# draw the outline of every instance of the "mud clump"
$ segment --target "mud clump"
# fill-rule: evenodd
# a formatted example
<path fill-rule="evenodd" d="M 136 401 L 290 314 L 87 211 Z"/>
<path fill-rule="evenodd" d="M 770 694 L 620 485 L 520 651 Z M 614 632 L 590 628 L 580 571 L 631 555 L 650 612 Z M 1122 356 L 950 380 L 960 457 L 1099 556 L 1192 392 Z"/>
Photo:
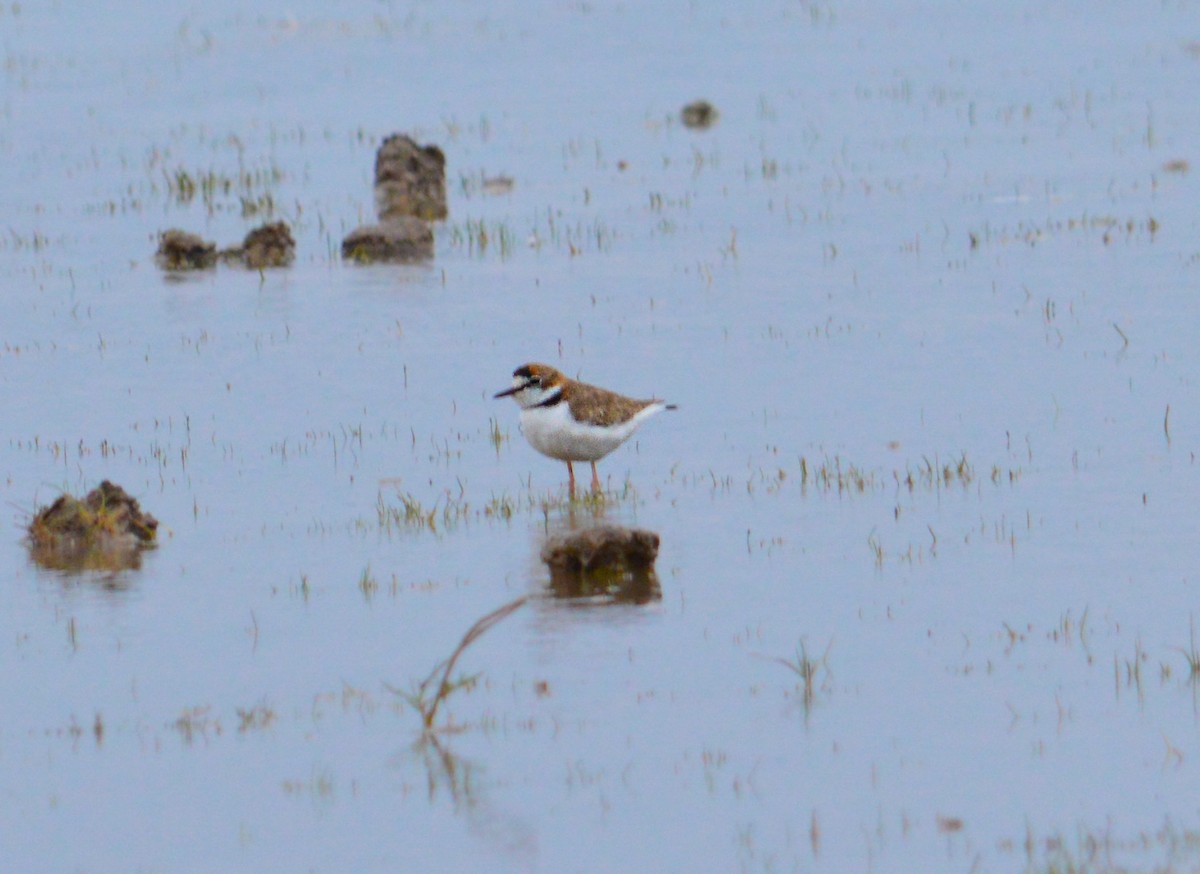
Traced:
<path fill-rule="evenodd" d="M 183 271 L 213 268 L 218 261 L 257 270 L 288 266 L 295 260 L 296 243 L 286 222 L 280 221 L 263 225 L 250 231 L 241 245 L 218 250 L 215 243 L 204 240 L 197 235 L 177 229 L 171 229 L 161 233 L 155 262 L 162 269 L 170 271 Z"/>
<path fill-rule="evenodd" d="M 64 570 L 119 570 L 139 567 L 141 550 L 155 544 L 158 522 L 154 517 L 142 511 L 137 501 L 120 487 L 104 480 L 81 500 L 65 493 L 50 505 L 38 510 L 28 528 L 28 540 L 34 560 L 48 568 Z"/>
<path fill-rule="evenodd" d="M 435 145 L 420 146 L 409 135 L 393 134 L 384 140 L 376 154 L 374 187 L 377 213 L 381 222 L 387 222 L 400 217 L 411 216 L 428 221 L 445 219 L 448 215 L 445 174 L 446 159 L 441 149 Z"/>
<path fill-rule="evenodd" d="M 175 271 L 207 269 L 215 266 L 218 256 L 216 244 L 205 240 L 199 236 L 179 229 L 169 229 L 160 234 L 158 248 L 155 255 L 155 262 L 161 269 Z"/>
<path fill-rule="evenodd" d="M 240 263 L 250 269 L 258 270 L 288 266 L 294 262 L 296 245 L 287 222 L 279 221 L 258 227 L 249 232 L 240 247 L 232 247 L 222 252 L 220 257 L 229 262 Z"/>
<path fill-rule="evenodd" d="M 656 532 L 613 525 L 603 525 L 551 536 L 542 547 L 541 556 L 550 569 L 552 591 L 560 597 L 583 597 L 606 596 L 615 601 L 644 603 L 661 598 L 661 590 L 653 567 L 658 553 L 660 538 Z"/>
<path fill-rule="evenodd" d="M 716 123 L 719 117 L 719 113 L 713 104 L 705 100 L 698 100 L 685 105 L 681 111 L 681 120 L 684 126 L 691 129 L 708 129 Z"/>
<path fill-rule="evenodd" d="M 374 192 L 379 224 L 359 226 L 343 239 L 342 257 L 362 263 L 381 261 L 411 261 L 431 258 L 434 250 L 432 229 L 428 222 L 444 219 L 448 216 L 444 153 L 435 145 L 421 146 L 407 134 L 393 134 L 382 142 L 376 154 Z"/>
<path fill-rule="evenodd" d="M 404 217 L 378 224 L 361 226 L 347 235 L 342 244 L 342 257 L 365 264 L 380 261 L 406 261 L 426 259 L 432 257 L 434 239 L 432 230 L 426 222 L 413 217 Z"/>

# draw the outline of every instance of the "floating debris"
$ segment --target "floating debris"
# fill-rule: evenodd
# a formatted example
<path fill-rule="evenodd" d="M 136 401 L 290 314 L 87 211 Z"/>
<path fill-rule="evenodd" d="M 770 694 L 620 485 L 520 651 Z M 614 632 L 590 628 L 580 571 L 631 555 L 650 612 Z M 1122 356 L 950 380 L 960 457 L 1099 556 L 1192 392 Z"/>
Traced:
<path fill-rule="evenodd" d="M 240 262 L 250 269 L 258 270 L 288 266 L 294 261 L 296 244 L 287 222 L 279 221 L 260 226 L 249 232 L 240 247 L 232 247 L 220 253 L 223 260 L 230 262 Z"/>
<path fill-rule="evenodd" d="M 552 591 L 560 597 L 580 597 L 607 596 L 616 601 L 644 603 L 661 598 L 661 590 L 653 568 L 659 550 L 660 538 L 656 532 L 613 525 L 602 525 L 571 532 L 552 535 L 543 546 L 540 556 L 550 569 Z"/>
<path fill-rule="evenodd" d="M 409 261 L 430 258 L 433 254 L 433 231 L 427 223 L 414 217 L 403 217 L 383 223 L 361 226 L 347 235 L 342 244 L 342 257 L 362 263 L 370 263 L 380 261 Z"/>
<path fill-rule="evenodd" d="M 128 495 L 121 487 L 104 480 L 81 500 L 65 493 L 50 505 L 38 511 L 29 525 L 28 534 L 33 559 L 45 567 L 62 570 L 119 570 L 139 567 L 141 549 L 154 545 L 158 524 L 154 517 L 142 511 L 137 500 Z"/>
<path fill-rule="evenodd" d="M 707 129 L 714 125 L 720 116 L 717 110 L 710 102 L 703 100 L 697 100 L 684 106 L 681 111 L 681 119 L 684 126 L 693 129 Z"/>
<path fill-rule="evenodd" d="M 216 244 L 205 240 L 199 236 L 179 229 L 170 229 L 160 233 L 159 244 L 155 257 L 155 262 L 161 269 L 175 271 L 206 269 L 215 266 L 218 256 Z"/>
<path fill-rule="evenodd" d="M 411 216 L 430 221 L 444 219 L 448 215 L 445 173 L 446 160 L 443 152 L 435 145 L 420 146 L 409 135 L 393 134 L 384 140 L 377 152 L 375 168 L 375 195 L 377 212 L 381 223 L 400 217 Z"/>

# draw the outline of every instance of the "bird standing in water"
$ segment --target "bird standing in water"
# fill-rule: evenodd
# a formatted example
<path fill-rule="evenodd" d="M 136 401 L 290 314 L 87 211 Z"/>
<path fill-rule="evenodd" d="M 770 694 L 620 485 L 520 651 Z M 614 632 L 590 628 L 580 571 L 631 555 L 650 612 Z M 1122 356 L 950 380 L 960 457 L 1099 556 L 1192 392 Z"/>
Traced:
<path fill-rule="evenodd" d="M 626 441 L 646 419 L 664 410 L 674 410 L 676 406 L 657 399 L 638 400 L 595 386 L 570 379 L 548 364 L 528 363 L 514 370 L 512 386 L 495 394 L 496 398 L 512 396 L 521 408 L 520 420 L 523 434 L 532 447 L 543 454 L 567 463 L 570 493 L 575 493 L 575 479 L 572 462 L 589 461 L 592 469 L 592 489 L 598 492 L 601 487 L 595 463 Z"/>

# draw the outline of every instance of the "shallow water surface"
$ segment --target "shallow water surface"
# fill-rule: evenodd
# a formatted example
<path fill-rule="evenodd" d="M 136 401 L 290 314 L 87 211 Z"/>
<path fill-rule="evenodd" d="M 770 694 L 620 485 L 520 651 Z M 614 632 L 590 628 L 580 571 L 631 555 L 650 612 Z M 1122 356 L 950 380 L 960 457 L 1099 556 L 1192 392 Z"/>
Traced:
<path fill-rule="evenodd" d="M 944 4 L 440 4 L 162 10 L 132 3 L 103 14 L 38 2 L 0 5 L 0 184 L 6 208 L 0 251 L 0 388 L 6 400 L 0 471 L 13 523 L 1 549 L 0 847 L 11 870 L 748 870 L 1191 870 L 1196 864 L 1200 643 L 1196 641 L 1197 231 L 1194 161 L 1200 52 L 1186 6 L 1048 3 L 947 9 Z M 619 391 L 678 403 L 601 464 L 603 500 L 566 501 L 566 470 L 524 444 L 513 403 L 491 399 L 529 359 Z M 428 264 L 358 267 L 340 262 L 341 237 L 373 216 L 372 167 L 379 140 L 399 130 L 446 152 L 451 209 Z M 37 569 L 20 538 L 34 508 L 108 478 L 161 520 L 160 544 L 129 572 L 79 575 Z M 604 522 L 641 526 L 661 535 L 656 588 L 637 598 L 560 597 L 538 555 L 549 533 Z M 227 245 L 276 217 L 292 225 L 299 256 L 290 269 L 165 275 L 152 264 L 157 232 L 176 225 Z M 487 612 L 527 595 L 530 601 L 463 652 L 431 738 L 411 693 Z M 685 129 L 678 109 L 701 96 L 721 112 L 710 130 Z"/>

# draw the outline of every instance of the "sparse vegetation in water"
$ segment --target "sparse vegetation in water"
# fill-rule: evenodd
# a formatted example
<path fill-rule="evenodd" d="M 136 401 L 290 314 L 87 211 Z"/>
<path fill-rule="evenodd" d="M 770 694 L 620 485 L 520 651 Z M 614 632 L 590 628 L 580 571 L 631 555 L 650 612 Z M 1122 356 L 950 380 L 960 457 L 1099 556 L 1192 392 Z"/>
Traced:
<path fill-rule="evenodd" d="M 875 565 L 877 569 L 881 569 L 885 563 L 886 553 L 882 543 L 879 538 L 876 530 L 872 529 L 867 538 L 867 543 L 874 558 Z"/>
<path fill-rule="evenodd" d="M 855 492 L 861 493 L 874 490 L 880 482 L 878 472 L 865 469 L 853 463 L 844 461 L 840 456 L 825 457 L 819 465 L 812 465 L 802 456 L 799 462 L 802 489 L 809 484 L 811 474 L 812 482 L 819 491 L 840 493 Z M 781 481 L 787 477 L 779 477 Z"/>
<path fill-rule="evenodd" d="M 1029 828 L 1022 839 L 1002 842 L 1000 850 L 1025 855 L 1025 871 L 1031 874 L 1100 874 L 1104 872 L 1157 872 L 1171 874 L 1196 871 L 1200 863 L 1200 829 L 1179 827 L 1167 818 L 1160 828 L 1122 835 L 1116 834 L 1114 825 L 1110 822 L 1099 831 L 1080 826 L 1073 837 L 1057 832 L 1039 837 Z"/>
<path fill-rule="evenodd" d="M 499 219 L 467 217 L 464 221 L 448 223 L 449 243 L 451 247 L 461 250 L 465 249 L 470 256 L 483 259 L 491 253 L 506 261 L 515 256 L 519 242 L 536 251 L 547 249 L 567 254 L 574 257 L 590 252 L 604 253 L 610 251 L 617 237 L 617 233 L 602 220 L 569 222 L 565 220 L 561 211 L 548 210 L 535 216 L 524 233 L 519 233 L 508 218 Z"/>
<path fill-rule="evenodd" d="M 1197 649 L 1194 616 L 1189 616 L 1189 644 L 1187 648 L 1181 647 L 1177 649 L 1185 656 L 1189 669 L 1188 682 L 1194 685 L 1200 684 L 1200 650 Z"/>
<path fill-rule="evenodd" d="M 486 172 L 481 171 L 470 174 L 460 173 L 458 187 L 461 194 L 465 197 L 469 198 L 481 193 L 485 195 L 494 196 L 509 194 L 514 190 L 516 183 L 512 176 L 505 174 L 488 175 Z"/>
<path fill-rule="evenodd" d="M 547 520 L 552 513 L 563 511 L 572 512 L 580 509 L 598 513 L 614 502 L 636 500 L 637 493 L 627 481 L 619 491 L 581 492 L 574 496 L 562 489 L 541 495 L 530 490 L 520 494 L 494 493 L 483 504 L 475 504 L 467 498 L 465 486 L 460 481 L 457 493 L 446 488 L 428 504 L 412 492 L 396 488 L 393 501 L 386 498 L 382 490 L 377 494 L 376 517 L 378 527 L 386 533 L 401 531 L 426 532 L 439 535 L 475 521 L 508 521 L 518 514 L 542 515 Z"/>
<path fill-rule="evenodd" d="M 434 724 L 440 707 L 450 695 L 459 690 L 472 688 L 479 675 L 463 675 L 451 681 L 451 675 L 457 662 L 466 650 L 490 629 L 520 608 L 529 600 L 528 596 L 523 596 L 507 603 L 477 620 L 467 631 L 456 648 L 448 657 L 437 664 L 426 678 L 407 692 L 388 686 L 389 691 L 401 697 L 421 714 L 424 734 L 429 735 L 435 732 Z"/>
<path fill-rule="evenodd" d="M 466 218 L 463 223 L 452 223 L 449 228 L 449 243 L 456 248 L 466 248 L 469 254 L 481 258 L 487 254 L 489 247 L 497 253 L 502 260 L 507 260 L 513 256 L 516 244 L 516 234 L 506 221 L 491 221 L 481 218 Z"/>
<path fill-rule="evenodd" d="M 397 490 L 398 504 L 387 504 L 381 491 L 377 497 L 377 516 L 380 529 L 389 532 L 395 529 L 426 530 L 432 533 L 452 529 L 470 518 L 472 512 L 468 503 L 462 500 L 461 493 L 456 499 L 448 489 L 429 506 L 424 505 L 414 494 Z"/>
<path fill-rule="evenodd" d="M 821 655 L 815 658 L 808 652 L 806 640 L 802 636 L 799 641 L 793 658 L 773 657 L 772 661 L 784 666 L 796 676 L 798 681 L 796 687 L 799 692 L 801 703 L 806 715 L 809 715 L 815 702 L 818 691 L 827 690 L 828 682 L 832 675 L 829 668 L 828 657 L 832 647 L 832 639 Z M 821 679 L 817 681 L 820 673 Z"/>
<path fill-rule="evenodd" d="M 277 714 L 271 707 L 264 703 L 260 703 L 248 708 L 237 708 L 236 712 L 239 723 L 237 730 L 239 734 L 267 729 L 277 721 Z"/>
<path fill-rule="evenodd" d="M 502 430 L 497 419 L 493 417 L 489 417 L 489 430 L 488 437 L 494 448 L 498 458 L 503 444 L 509 440 L 509 436 L 507 431 Z"/>
<path fill-rule="evenodd" d="M 284 793 L 291 796 L 307 795 L 312 799 L 329 802 L 335 794 L 335 782 L 333 776 L 326 770 L 317 770 L 309 779 L 287 779 L 281 782 L 281 787 Z"/>
<path fill-rule="evenodd" d="M 1056 627 L 1045 633 L 1048 639 L 1070 646 L 1077 640 L 1086 655 L 1089 665 L 1093 661 L 1089 644 L 1089 616 L 1090 608 L 1085 607 L 1078 619 L 1074 618 L 1070 610 L 1063 614 Z"/>
<path fill-rule="evenodd" d="M 923 456 L 917 464 L 910 463 L 887 474 L 883 468 L 868 468 L 846 460 L 839 456 L 826 456 L 818 461 L 801 456 L 798 462 L 798 477 L 802 489 L 814 488 L 818 491 L 842 495 L 876 492 L 889 482 L 896 488 L 912 493 L 923 490 L 935 491 L 957 485 L 966 488 L 976 481 L 976 469 L 963 452 L 944 462 L 937 453 L 931 458 Z M 995 484 L 1016 482 L 1021 476 L 1021 469 L 993 464 L 990 470 L 990 479 Z M 768 475 L 764 474 L 759 480 L 780 487 L 790 476 L 787 468 L 779 468 Z"/>
<path fill-rule="evenodd" d="M 1160 228 L 1159 222 L 1152 216 L 1141 218 L 1130 217 L 1122 218 L 1111 215 L 1091 215 L 1085 214 L 1062 219 L 1050 218 L 1040 223 L 1021 222 L 1013 227 L 993 227 L 989 225 L 968 232 L 969 249 L 975 250 L 985 245 L 1003 245 L 1020 244 L 1035 246 L 1067 233 L 1099 233 L 1104 246 L 1122 239 L 1130 241 L 1139 236 L 1152 240 Z"/>
<path fill-rule="evenodd" d="M 941 462 L 936 455 L 933 460 L 923 457 L 915 472 L 910 468 L 906 469 L 905 476 L 896 479 L 911 492 L 920 486 L 936 489 L 956 483 L 963 486 L 969 485 L 975 478 L 974 468 L 967 460 L 964 452 L 959 457 L 948 462 Z"/>
<path fill-rule="evenodd" d="M 369 564 L 363 571 L 359 580 L 358 587 L 362 594 L 365 600 L 370 601 L 379 590 L 379 582 L 372 576 Z"/>
<path fill-rule="evenodd" d="M 236 211 L 243 216 L 256 215 L 272 216 L 276 207 L 272 192 L 284 178 L 283 170 L 272 163 L 264 167 L 227 172 L 214 169 L 192 170 L 182 166 L 161 169 L 162 177 L 168 197 L 178 206 L 188 207 L 198 197 L 203 204 L 208 215 L 223 211 Z"/>
<path fill-rule="evenodd" d="M 1142 668 L 1149 662 L 1149 655 L 1143 647 L 1140 638 L 1134 641 L 1134 651 L 1131 658 L 1123 658 L 1116 652 L 1113 659 L 1115 696 L 1119 701 L 1123 688 L 1131 688 L 1135 691 L 1138 702 L 1143 702 L 1145 691 Z"/>
<path fill-rule="evenodd" d="M 207 740 L 211 737 L 220 736 L 223 732 L 223 728 L 219 720 L 214 715 L 210 706 L 205 706 L 184 707 L 177 719 L 168 726 L 178 732 L 186 744 L 190 744 L 199 739 Z"/>

